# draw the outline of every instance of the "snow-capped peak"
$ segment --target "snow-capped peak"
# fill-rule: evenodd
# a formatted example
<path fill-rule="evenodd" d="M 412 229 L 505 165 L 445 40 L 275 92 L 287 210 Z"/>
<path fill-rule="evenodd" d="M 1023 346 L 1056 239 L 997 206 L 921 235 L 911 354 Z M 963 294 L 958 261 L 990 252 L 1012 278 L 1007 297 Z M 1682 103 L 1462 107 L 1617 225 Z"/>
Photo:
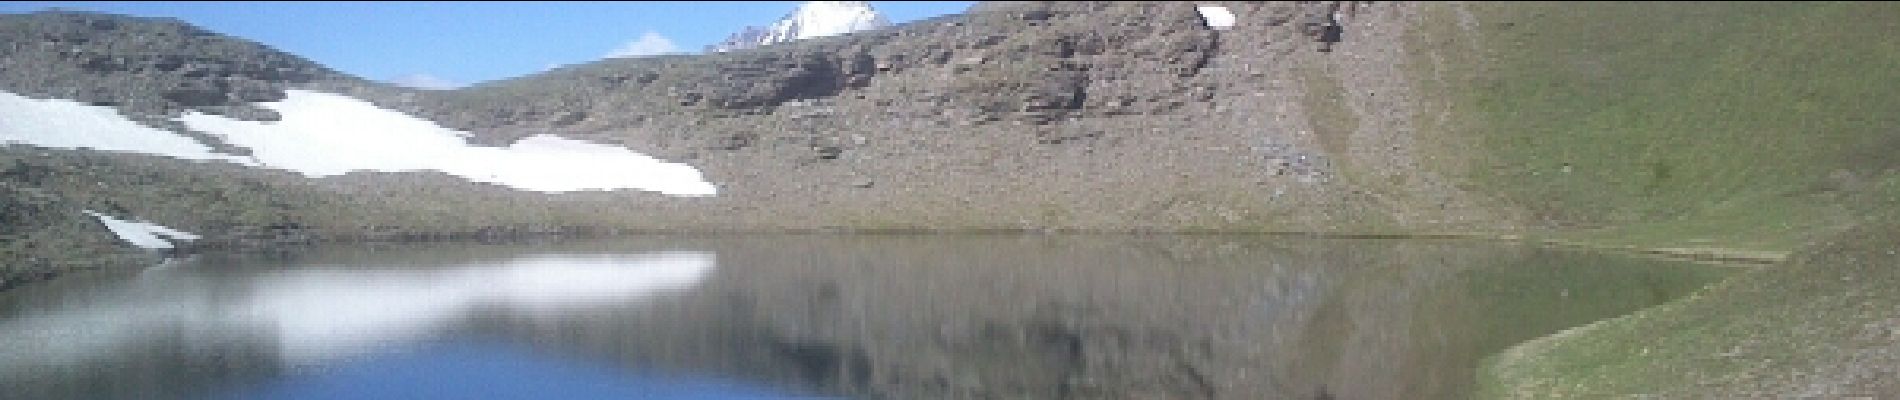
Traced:
<path fill-rule="evenodd" d="M 838 35 L 862 30 L 875 29 L 891 26 L 890 21 L 862 1 L 811 1 L 800 5 L 796 10 L 772 24 L 764 27 L 749 27 L 731 36 L 726 40 L 709 48 L 709 52 L 720 52 L 755 47 L 801 39 Z"/>

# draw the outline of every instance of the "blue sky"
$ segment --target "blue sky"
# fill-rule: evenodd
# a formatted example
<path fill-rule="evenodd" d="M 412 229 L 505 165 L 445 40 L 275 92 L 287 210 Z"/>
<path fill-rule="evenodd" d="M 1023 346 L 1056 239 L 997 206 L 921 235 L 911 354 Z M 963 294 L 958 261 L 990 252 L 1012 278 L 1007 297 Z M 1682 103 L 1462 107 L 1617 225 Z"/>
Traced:
<path fill-rule="evenodd" d="M 748 25 L 766 25 L 795 9 L 799 1 L 721 2 L 28 2 L 0 2 L 0 13 L 23 13 L 54 7 L 140 16 L 173 17 L 216 32 L 246 38 L 317 61 L 337 70 L 371 79 L 425 81 L 432 77 L 453 85 L 527 75 L 555 65 L 591 62 L 619 49 L 654 49 L 656 44 L 669 43 L 680 51 L 695 52 Z M 973 2 L 924 2 L 872 1 L 872 7 L 898 23 L 965 11 Z"/>

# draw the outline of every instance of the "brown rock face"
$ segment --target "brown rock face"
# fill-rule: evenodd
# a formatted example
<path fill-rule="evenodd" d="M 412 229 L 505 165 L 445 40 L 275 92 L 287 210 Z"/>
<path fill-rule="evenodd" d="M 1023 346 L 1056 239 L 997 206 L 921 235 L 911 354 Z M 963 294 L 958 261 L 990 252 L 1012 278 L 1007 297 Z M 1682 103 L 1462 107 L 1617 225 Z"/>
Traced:
<path fill-rule="evenodd" d="M 1416 12 L 1415 5 L 1269 2 L 1225 4 L 1240 18 L 1236 28 L 1216 31 L 1205 26 L 1192 3 L 1001 2 L 979 4 L 969 12 L 872 31 L 713 55 L 611 60 L 453 92 L 423 94 L 412 109 L 500 144 L 532 133 L 551 132 L 615 143 L 700 167 L 727 191 L 706 203 L 724 211 L 706 222 L 720 226 L 785 228 L 1000 229 L 1281 230 L 1293 231 L 1440 230 L 1500 225 L 1510 217 L 1489 211 L 1422 162 L 1421 118 L 1435 118 L 1408 74 L 1405 41 Z"/>

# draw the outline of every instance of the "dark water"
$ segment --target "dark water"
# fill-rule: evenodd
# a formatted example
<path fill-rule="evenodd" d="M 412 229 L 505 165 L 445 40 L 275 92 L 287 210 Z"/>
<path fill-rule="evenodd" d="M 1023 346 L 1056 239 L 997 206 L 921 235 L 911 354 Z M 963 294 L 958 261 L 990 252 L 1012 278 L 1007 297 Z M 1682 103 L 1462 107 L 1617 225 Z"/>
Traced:
<path fill-rule="evenodd" d="M 1241 236 L 740 236 L 736 237 L 650 237 L 602 242 L 525 245 L 448 244 L 334 248 L 276 255 L 204 255 L 150 269 L 82 274 L 0 293 L 0 398 L 41 399 L 82 398 L 358 399 L 381 398 L 668 398 L 695 399 L 865 398 L 1225 398 L 1449 399 L 1469 397 L 1479 360 L 1514 343 L 1678 298 L 1727 274 L 1724 268 L 1607 255 L 1460 241 L 1331 240 Z"/>

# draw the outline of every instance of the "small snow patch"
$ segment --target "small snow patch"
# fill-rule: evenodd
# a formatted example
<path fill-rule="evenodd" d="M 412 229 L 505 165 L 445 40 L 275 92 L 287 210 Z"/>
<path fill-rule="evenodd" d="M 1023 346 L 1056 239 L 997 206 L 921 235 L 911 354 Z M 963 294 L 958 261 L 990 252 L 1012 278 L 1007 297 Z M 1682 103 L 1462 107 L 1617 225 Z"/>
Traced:
<path fill-rule="evenodd" d="M 1219 30 L 1224 30 L 1233 27 L 1236 22 L 1236 16 L 1227 8 L 1223 6 L 1197 6 L 1197 9 L 1205 22 L 1206 26 Z"/>
<path fill-rule="evenodd" d="M 198 235 L 143 221 L 125 221 L 89 210 L 82 210 L 82 212 L 97 219 L 103 224 L 116 236 L 137 247 L 148 249 L 169 249 L 174 248 L 173 241 L 192 241 L 200 239 Z"/>

